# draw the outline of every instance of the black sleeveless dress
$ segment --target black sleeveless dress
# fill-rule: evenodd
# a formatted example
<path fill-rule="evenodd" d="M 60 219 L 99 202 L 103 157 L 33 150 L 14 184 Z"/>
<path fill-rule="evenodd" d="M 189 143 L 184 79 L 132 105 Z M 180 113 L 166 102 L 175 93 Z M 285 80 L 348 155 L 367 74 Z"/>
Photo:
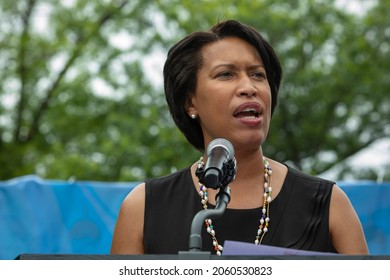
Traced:
<path fill-rule="evenodd" d="M 288 248 L 324 252 L 336 252 L 331 241 L 329 231 L 329 208 L 331 191 L 334 183 L 329 181 L 308 175 L 288 166 L 288 172 L 281 190 L 277 196 L 270 204 L 270 217 L 269 232 L 265 235 L 262 244 Z M 145 254 L 176 254 L 180 251 L 188 251 L 190 230 L 193 217 L 203 209 L 200 201 L 200 197 L 194 186 L 189 167 L 164 177 L 146 180 L 145 184 L 146 188 L 144 228 L 144 244 Z M 213 221 L 214 226 L 219 244 L 223 244 L 225 240 L 232 240 L 253 243 L 258 229 L 261 208 L 251 209 L 231 209 L 227 208 L 222 217 Z M 202 234 L 202 251 L 214 252 L 210 236 L 203 227 Z M 209 210 L 214 206 L 209 205 Z"/>

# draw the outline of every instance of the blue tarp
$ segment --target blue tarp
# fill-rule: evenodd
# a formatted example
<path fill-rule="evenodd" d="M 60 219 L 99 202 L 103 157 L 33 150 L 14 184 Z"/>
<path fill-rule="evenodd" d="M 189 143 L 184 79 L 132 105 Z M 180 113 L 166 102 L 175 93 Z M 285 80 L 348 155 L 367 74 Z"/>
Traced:
<path fill-rule="evenodd" d="M 0 259 L 13 259 L 21 254 L 109 254 L 113 231 L 121 202 L 137 183 L 116 183 L 43 180 L 35 176 L 27 176 L 0 182 Z M 361 182 L 349 183 L 340 182 L 339 184 L 348 195 L 358 214 L 364 228 L 371 255 L 390 255 L 390 183 L 377 184 L 373 182 Z"/>

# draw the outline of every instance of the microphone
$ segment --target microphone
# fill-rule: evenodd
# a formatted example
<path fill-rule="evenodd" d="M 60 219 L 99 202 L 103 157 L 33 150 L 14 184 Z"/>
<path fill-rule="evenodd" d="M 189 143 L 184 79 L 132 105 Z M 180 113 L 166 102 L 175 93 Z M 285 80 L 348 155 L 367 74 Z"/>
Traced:
<path fill-rule="evenodd" d="M 234 179 L 236 171 L 235 169 L 236 167 L 234 155 L 234 148 L 232 144 L 227 140 L 222 138 L 217 138 L 210 142 L 207 149 L 207 161 L 204 170 L 204 175 L 203 180 L 205 185 L 208 187 L 216 189 L 216 188 L 220 187 L 222 180 L 226 185 Z"/>
<path fill-rule="evenodd" d="M 216 204 L 214 209 L 204 209 L 197 213 L 193 219 L 191 226 L 189 242 L 189 247 L 191 252 L 201 252 L 202 246 L 202 236 L 201 231 L 205 219 L 215 219 L 220 217 L 223 215 L 228 203 L 230 202 L 230 189 L 228 185 L 230 183 L 234 180 L 236 173 L 236 161 L 234 155 L 234 149 L 232 144 L 228 140 L 221 138 L 217 138 L 210 142 L 207 148 L 207 161 L 205 167 L 203 164 L 199 163 L 195 173 L 201 183 L 208 187 L 219 190 L 216 196 Z"/>

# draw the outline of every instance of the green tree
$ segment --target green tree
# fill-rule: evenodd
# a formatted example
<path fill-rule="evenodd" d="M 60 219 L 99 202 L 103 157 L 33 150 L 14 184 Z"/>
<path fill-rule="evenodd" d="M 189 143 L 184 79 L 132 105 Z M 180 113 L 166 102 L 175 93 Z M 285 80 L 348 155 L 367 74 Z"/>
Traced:
<path fill-rule="evenodd" d="M 186 143 L 184 138 L 174 126 L 167 110 L 161 84 L 162 72 L 161 63 L 170 45 L 187 33 L 206 28 L 222 19 L 233 18 L 241 20 L 258 28 L 275 46 L 284 67 L 284 78 L 280 94 L 279 107 L 275 113 L 269 137 L 265 146 L 266 154 L 281 161 L 287 161 L 310 173 L 320 173 L 357 152 L 377 139 L 389 136 L 389 25 L 387 17 L 389 13 L 389 1 L 380 1 L 361 18 L 336 7 L 333 1 L 308 0 L 284 1 L 279 0 L 245 1 L 163 1 L 75 1 L 24 0 L 20 1 L 3 0 L 0 7 L 0 179 L 35 173 L 46 178 L 66 179 L 72 177 L 87 180 L 142 180 L 146 177 L 163 175 L 192 163 L 201 154 Z M 146 57 L 152 62 L 154 69 L 144 66 Z M 155 52 L 163 58 L 153 59 Z M 351 169 L 353 174 L 364 174 Z M 367 171 L 370 178 L 377 176 Z"/>
<path fill-rule="evenodd" d="M 304 5 L 296 6 L 297 19 L 288 31 L 295 30 L 293 37 L 283 41 L 279 48 L 287 51 L 282 51 L 282 61 L 285 66 L 285 75 L 279 110 L 274 121 L 268 148 L 280 160 L 289 160 L 298 167 L 310 173 L 318 174 L 341 162 L 381 138 L 388 138 L 390 134 L 390 120 L 389 71 L 390 67 L 389 42 L 389 22 L 386 16 L 389 11 L 389 1 L 382 1 L 363 16 L 353 15 L 337 9 L 331 4 L 325 4 L 320 1 L 309 1 L 314 5 L 308 6 Z M 355 170 L 347 167 L 340 169 L 339 179 L 351 173 L 356 178 L 376 178 L 379 174 L 366 177 L 367 173 L 361 170 L 370 170 L 370 162 L 363 162 L 360 168 Z M 289 9 L 294 10 L 293 5 Z"/>
<path fill-rule="evenodd" d="M 171 170 L 167 167 L 176 166 L 178 157 L 186 148 L 181 148 L 183 140 L 173 126 L 166 109 L 161 89 L 156 90 L 150 82 L 151 76 L 143 72 L 142 58 L 162 44 L 158 32 L 154 29 L 153 11 L 148 1 L 114 1 L 107 3 L 100 1 L 75 1 L 72 6 L 61 2 L 55 4 L 51 1 L 1 1 L 1 45 L 2 53 L 1 74 L 2 120 L 0 133 L 0 176 L 4 179 L 31 173 L 36 173 L 44 177 L 65 179 L 73 176 L 80 179 L 109 180 L 137 180 L 147 176 L 158 175 Z M 157 154 L 161 155 L 163 160 L 159 163 Z"/>

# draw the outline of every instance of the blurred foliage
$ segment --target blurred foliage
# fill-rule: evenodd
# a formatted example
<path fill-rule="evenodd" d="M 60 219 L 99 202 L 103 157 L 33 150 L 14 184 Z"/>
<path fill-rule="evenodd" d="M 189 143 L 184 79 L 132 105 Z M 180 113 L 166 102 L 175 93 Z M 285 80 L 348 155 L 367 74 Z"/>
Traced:
<path fill-rule="evenodd" d="M 138 181 L 148 177 L 160 176 L 189 165 L 201 155 L 193 149 L 175 127 L 167 110 L 161 82 L 163 59 L 169 47 L 184 35 L 200 29 L 206 30 L 219 20 L 234 18 L 256 27 L 275 47 L 283 65 L 284 75 L 278 107 L 275 113 L 269 137 L 264 147 L 265 154 L 280 161 L 292 164 L 309 173 L 318 174 L 339 163 L 381 138 L 390 136 L 390 58 L 390 0 L 379 1 L 362 15 L 356 15 L 336 6 L 334 1 L 304 0 L 215 1 L 165 0 L 155 1 L 131 0 L 99 1 L 1 0 L 0 8 L 0 180 L 33 173 L 45 178 L 111 181 Z M 377 175 L 367 163 L 362 163 L 362 169 L 340 168 L 340 180 L 348 173 L 358 178 L 375 179 Z M 384 179 L 390 180 L 389 165 Z"/>

